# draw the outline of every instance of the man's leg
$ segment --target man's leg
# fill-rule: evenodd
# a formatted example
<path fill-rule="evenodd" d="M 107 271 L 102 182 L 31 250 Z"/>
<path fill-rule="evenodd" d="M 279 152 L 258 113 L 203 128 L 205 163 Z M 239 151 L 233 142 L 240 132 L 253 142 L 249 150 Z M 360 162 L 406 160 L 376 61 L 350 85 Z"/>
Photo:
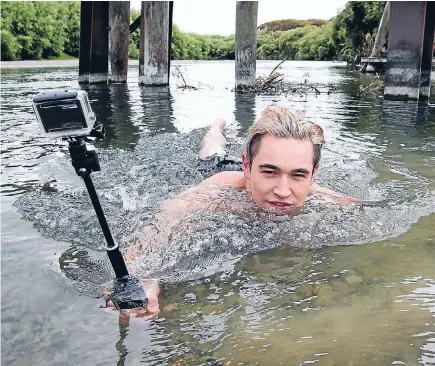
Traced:
<path fill-rule="evenodd" d="M 226 125 L 226 121 L 221 118 L 217 118 L 213 123 L 210 129 L 207 133 L 202 141 L 201 145 L 201 149 L 199 154 L 201 159 L 204 159 L 215 154 L 222 156 L 224 156 L 226 152 L 225 149 L 226 139 L 223 134 L 223 131 Z"/>

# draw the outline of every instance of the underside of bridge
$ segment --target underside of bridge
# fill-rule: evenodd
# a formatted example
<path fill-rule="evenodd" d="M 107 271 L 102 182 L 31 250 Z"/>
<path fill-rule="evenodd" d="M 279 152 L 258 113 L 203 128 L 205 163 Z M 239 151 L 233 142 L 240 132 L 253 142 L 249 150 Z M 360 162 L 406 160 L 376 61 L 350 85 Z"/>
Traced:
<path fill-rule="evenodd" d="M 130 27 L 130 1 L 81 1 L 80 43 L 79 72 L 79 83 L 98 83 L 119 82 L 123 83 L 127 82 L 128 59 L 128 51 L 130 32 L 135 29 Z M 140 28 L 139 82 L 142 85 L 167 85 L 169 81 L 170 53 L 173 1 L 149 1 L 142 3 L 140 20 L 139 22 Z"/>
<path fill-rule="evenodd" d="M 79 83 L 89 84 L 114 82 L 123 83 L 127 82 L 129 34 L 140 26 L 139 85 L 169 85 L 173 7 L 173 1 L 143 1 L 141 7 L 141 16 L 130 26 L 130 1 L 81 1 Z M 256 58 L 256 38 L 258 2 L 254 1 L 238 1 L 236 5 L 236 43 L 235 48 L 236 86 L 243 85 L 249 85 L 255 83 Z"/>
<path fill-rule="evenodd" d="M 79 78 L 79 83 L 90 83 L 127 82 L 129 35 L 140 26 L 139 84 L 147 86 L 169 84 L 171 48 L 173 1 L 143 1 L 141 7 L 141 16 L 130 26 L 130 1 L 81 1 L 81 12 Z M 430 82 L 435 25 L 435 2 L 427 1 L 391 1 L 390 5 L 388 49 L 384 95 L 386 99 L 428 99 L 430 92 Z M 255 83 L 256 73 L 256 42 L 258 1 L 236 1 L 235 82 L 236 87 Z"/>

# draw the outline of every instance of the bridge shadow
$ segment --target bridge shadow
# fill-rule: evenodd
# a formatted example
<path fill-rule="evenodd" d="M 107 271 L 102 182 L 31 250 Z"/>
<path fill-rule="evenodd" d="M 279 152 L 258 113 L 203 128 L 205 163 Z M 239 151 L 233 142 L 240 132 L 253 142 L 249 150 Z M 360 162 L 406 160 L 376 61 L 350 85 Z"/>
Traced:
<path fill-rule="evenodd" d="M 142 128 L 144 129 L 152 135 L 166 132 L 169 133 L 176 132 L 176 129 L 174 125 L 173 104 L 173 98 L 168 86 L 161 86 L 157 87 L 141 87 L 140 92 L 140 98 L 143 110 L 143 117 L 139 122 Z"/>
<path fill-rule="evenodd" d="M 96 143 L 97 147 L 114 147 L 124 149 L 133 149 L 140 137 L 140 130 L 133 122 L 131 97 L 128 88 L 126 84 L 112 84 L 108 85 L 94 85 L 85 89 L 88 93 L 92 108 L 96 115 L 97 121 L 105 126 L 106 134 L 105 139 Z"/>
<path fill-rule="evenodd" d="M 410 101 L 406 102 L 402 101 L 384 100 L 382 106 L 382 112 L 381 117 L 382 125 L 384 129 L 399 133 L 409 137 L 412 136 L 422 138 L 435 137 L 435 111 L 431 108 L 427 102 Z"/>

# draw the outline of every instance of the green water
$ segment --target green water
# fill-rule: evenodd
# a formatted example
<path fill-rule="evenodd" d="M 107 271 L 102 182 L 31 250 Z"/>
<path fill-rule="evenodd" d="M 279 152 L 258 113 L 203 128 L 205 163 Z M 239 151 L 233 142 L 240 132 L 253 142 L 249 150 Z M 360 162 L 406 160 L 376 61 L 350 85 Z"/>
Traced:
<path fill-rule="evenodd" d="M 138 67 L 130 67 L 127 86 L 93 87 L 89 89 L 93 110 L 108 129 L 107 139 L 98 146 L 104 169 L 96 179 L 98 189 L 104 192 L 103 199 L 115 234 L 130 223 L 122 221 L 145 212 L 114 214 L 126 201 L 115 194 L 120 185 L 129 193 L 137 182 L 123 181 L 113 173 L 117 168 L 121 177 L 147 158 L 147 151 L 139 147 L 153 135 L 166 133 L 189 134 L 220 115 L 228 119 L 228 138 L 237 141 L 244 136 L 249 125 L 267 105 L 277 104 L 301 110 L 325 129 L 327 142 L 319 179 L 332 188 L 375 200 L 380 193 L 374 188 L 377 183 L 391 185 L 389 200 L 397 196 L 395 211 L 385 209 L 385 215 L 398 214 L 398 223 L 415 223 L 395 230 L 388 239 L 359 245 L 348 245 L 338 236 L 335 245 L 314 249 L 296 247 L 290 237 L 273 249 L 246 255 L 233 267 L 204 278 L 165 285 L 160 300 L 162 310 L 156 322 L 132 321 L 128 327 L 119 326 L 117 313 L 110 314 L 99 308 L 103 301 L 82 294 L 59 267 L 59 259 L 74 248 L 86 252 L 107 270 L 104 253 L 92 251 L 85 243 L 88 238 L 80 230 L 81 218 L 74 215 L 74 210 L 87 204 L 85 200 L 73 202 L 66 193 L 82 187 L 68 165 L 65 145 L 40 136 L 29 102 L 31 96 L 46 88 L 77 88 L 77 69 L 9 70 L 2 72 L 2 340 L 2 362 L 6 365 L 296 365 L 306 364 L 331 365 L 435 365 L 435 208 L 432 204 L 435 187 L 435 106 L 432 98 L 427 105 L 384 101 L 378 97 L 361 97 L 356 94 L 360 82 L 368 82 L 341 64 L 322 62 L 287 62 L 282 70 L 291 82 L 301 82 L 308 71 L 311 80 L 323 91 L 334 86 L 335 93 L 322 95 L 236 96 L 231 92 L 235 64 L 227 62 L 184 63 L 191 78 L 214 86 L 196 91 L 184 91 L 177 88 L 173 79 L 170 88 L 140 88 L 137 84 Z M 39 211 L 26 221 L 14 205 L 19 197 L 40 191 L 42 184 L 55 178 L 60 192 L 51 196 L 53 207 L 43 200 L 33 203 Z M 422 212 L 411 205 L 424 190 L 427 206 Z M 265 74 L 275 66 L 275 62 L 258 62 L 258 74 Z M 144 170 L 143 177 L 156 179 L 172 177 L 161 172 Z M 156 184 L 150 198 L 158 202 L 166 197 Z M 180 153 L 168 144 L 165 158 Z M 74 234 L 57 237 L 59 231 L 69 227 Z M 92 280 L 97 270 L 89 267 L 88 277 L 79 280 Z M 132 157 L 139 152 L 144 154 L 131 163 L 123 156 Z M 374 231 L 387 220 L 371 222 Z M 336 160 L 342 161 L 339 171 L 333 167 Z M 363 181 L 365 171 L 374 179 Z M 331 229 L 340 229 L 340 222 L 335 222 Z M 62 217 L 64 226 L 55 226 Z M 42 218 L 50 218 L 45 227 Z"/>

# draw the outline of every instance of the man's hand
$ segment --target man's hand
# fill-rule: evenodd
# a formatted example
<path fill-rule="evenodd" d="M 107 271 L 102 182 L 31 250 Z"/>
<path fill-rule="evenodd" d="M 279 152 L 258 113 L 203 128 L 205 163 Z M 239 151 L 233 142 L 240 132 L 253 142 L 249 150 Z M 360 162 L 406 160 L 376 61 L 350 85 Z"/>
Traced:
<path fill-rule="evenodd" d="M 158 297 L 160 290 L 157 282 L 149 282 L 143 281 L 141 283 L 144 289 L 146 295 L 148 299 L 148 303 L 146 308 L 141 308 L 121 310 L 119 312 L 119 321 L 121 324 L 128 325 L 131 317 L 139 319 L 139 318 L 143 318 L 145 320 L 152 320 L 157 319 L 160 311 Z M 116 309 L 112 301 L 108 301 L 107 306 L 112 311 Z"/>

